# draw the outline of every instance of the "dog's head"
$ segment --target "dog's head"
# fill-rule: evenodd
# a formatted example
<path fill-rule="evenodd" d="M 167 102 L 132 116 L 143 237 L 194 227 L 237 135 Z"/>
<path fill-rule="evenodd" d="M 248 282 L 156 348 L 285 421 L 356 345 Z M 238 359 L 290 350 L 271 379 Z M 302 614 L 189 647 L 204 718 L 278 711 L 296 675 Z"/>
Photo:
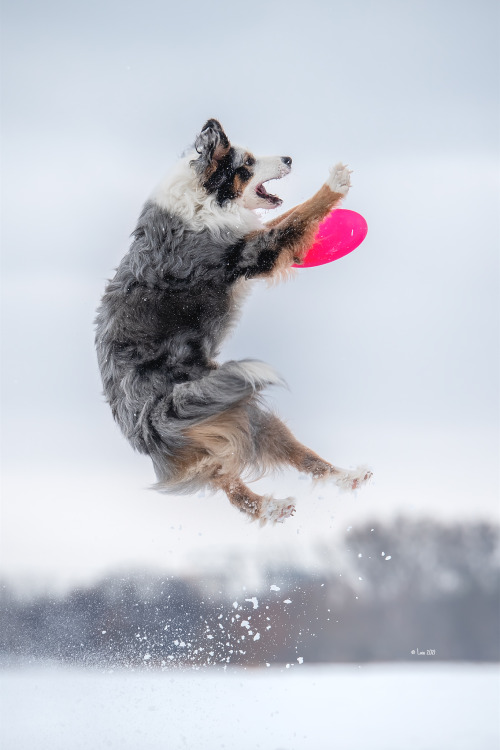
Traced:
<path fill-rule="evenodd" d="M 215 196 L 219 204 L 223 205 L 233 200 L 250 209 L 262 208 L 269 209 L 279 207 L 282 202 L 280 198 L 267 192 L 264 183 L 287 175 L 291 170 L 292 159 L 287 156 L 256 157 L 245 149 L 231 145 L 220 123 L 214 119 L 209 119 L 195 140 L 195 149 L 199 156 L 190 163 L 197 173 L 204 189 L 210 194 Z"/>

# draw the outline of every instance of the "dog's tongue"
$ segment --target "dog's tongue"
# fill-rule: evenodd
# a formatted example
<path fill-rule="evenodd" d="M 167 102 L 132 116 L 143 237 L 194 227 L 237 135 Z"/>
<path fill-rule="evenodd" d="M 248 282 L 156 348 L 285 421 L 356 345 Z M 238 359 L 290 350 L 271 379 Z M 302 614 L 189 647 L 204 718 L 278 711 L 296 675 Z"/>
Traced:
<path fill-rule="evenodd" d="M 263 184 L 261 184 L 256 188 L 256 193 L 261 197 L 277 206 L 281 205 L 282 201 L 279 197 L 269 193 L 267 191 Z"/>
<path fill-rule="evenodd" d="M 302 264 L 292 264 L 298 268 L 307 268 L 329 263 L 346 255 L 358 247 L 366 237 L 368 229 L 366 221 L 361 215 L 351 210 L 335 209 L 321 222 L 314 240 L 313 244 L 307 253 Z"/>

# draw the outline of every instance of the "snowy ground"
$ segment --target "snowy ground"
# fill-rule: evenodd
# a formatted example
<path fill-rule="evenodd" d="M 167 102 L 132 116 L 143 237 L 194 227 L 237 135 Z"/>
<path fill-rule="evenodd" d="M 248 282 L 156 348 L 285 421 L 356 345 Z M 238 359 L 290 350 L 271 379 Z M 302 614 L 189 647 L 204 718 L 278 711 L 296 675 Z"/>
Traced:
<path fill-rule="evenodd" d="M 184 750 L 359 750 L 498 750 L 500 738 L 498 728 L 499 671 L 497 665 L 425 664 L 412 665 L 374 665 L 359 667 L 352 665 L 313 667 L 302 665 L 285 668 L 188 671 L 107 673 L 57 668 L 6 669 L 1 676 L 2 719 L 0 738 L 2 750 Z"/>

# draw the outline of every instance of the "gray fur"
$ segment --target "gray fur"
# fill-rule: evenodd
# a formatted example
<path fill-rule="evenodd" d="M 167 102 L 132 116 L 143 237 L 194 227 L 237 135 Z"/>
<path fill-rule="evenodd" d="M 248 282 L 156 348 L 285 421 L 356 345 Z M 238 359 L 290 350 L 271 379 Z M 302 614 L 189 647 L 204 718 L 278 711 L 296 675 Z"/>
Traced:
<path fill-rule="evenodd" d="M 297 441 L 288 428 L 264 406 L 259 392 L 266 386 L 283 382 L 267 364 L 249 360 L 216 363 L 220 347 L 235 319 L 248 278 L 286 274 L 292 263 L 301 263 L 321 220 L 347 192 L 350 170 L 338 164 L 328 182 L 311 199 L 269 224 L 262 224 L 250 209 L 280 205 L 280 198 L 265 193 L 263 183 L 289 173 L 291 157 L 262 157 L 258 160 L 241 149 L 231 146 L 219 122 L 209 119 L 196 140 L 193 158 L 183 158 L 172 178 L 161 184 L 141 213 L 130 248 L 105 291 L 97 313 L 96 348 L 106 398 L 121 429 L 136 450 L 151 456 L 158 480 L 156 489 L 168 492 L 192 492 L 206 486 L 225 492 L 232 505 L 259 523 L 281 522 L 295 513 L 290 497 L 280 500 L 253 493 L 241 480 L 242 474 L 255 477 L 279 466 L 290 465 L 317 478 L 331 478 L 342 488 L 355 489 L 370 478 L 371 472 L 363 467 L 353 472 L 337 468 Z"/>
<path fill-rule="evenodd" d="M 229 148 L 229 142 L 219 122 L 214 119 L 210 119 L 205 124 L 195 141 L 195 150 L 199 155 L 197 159 L 192 161 L 192 165 L 200 177 L 211 164 L 213 159 L 219 159 Z"/>
<path fill-rule="evenodd" d="M 264 249 L 257 240 L 247 244 L 234 230 L 194 232 L 182 219 L 149 201 L 141 213 L 130 250 L 122 260 L 113 279 L 107 285 L 96 319 L 96 347 L 105 396 L 122 431 L 136 450 L 151 455 L 159 479 L 167 480 L 169 476 L 169 461 L 185 443 L 185 429 L 250 398 L 267 385 L 279 382 L 279 378 L 267 367 L 251 361 L 229 362 L 219 366 L 214 362 L 235 312 L 234 289 L 238 281 L 258 274 L 260 257 Z"/>

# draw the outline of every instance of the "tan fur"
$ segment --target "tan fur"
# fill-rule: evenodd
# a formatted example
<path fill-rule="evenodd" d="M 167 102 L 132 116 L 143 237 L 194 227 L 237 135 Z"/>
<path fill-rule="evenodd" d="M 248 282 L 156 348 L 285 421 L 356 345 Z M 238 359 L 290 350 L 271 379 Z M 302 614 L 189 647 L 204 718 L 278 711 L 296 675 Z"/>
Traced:
<path fill-rule="evenodd" d="M 258 495 L 251 490 L 242 482 L 238 476 L 232 476 L 225 474 L 215 478 L 213 482 L 214 489 L 219 489 L 224 491 L 230 502 L 239 510 L 249 516 L 252 520 L 256 520 L 260 517 L 263 501 L 263 497 Z"/>
<path fill-rule="evenodd" d="M 333 167 L 327 182 L 310 199 L 263 225 L 251 208 L 276 206 L 281 200 L 262 189 L 265 182 L 282 177 L 291 170 L 291 157 L 262 157 L 252 170 L 253 155 L 231 145 L 218 120 L 208 120 L 193 145 L 198 158 L 187 156 L 146 205 L 135 230 L 132 246 L 106 291 L 98 313 L 96 339 L 105 395 L 122 430 L 136 449 L 151 456 L 158 480 L 155 489 L 171 493 L 191 493 L 207 488 L 224 491 L 233 505 L 260 523 L 280 523 L 295 513 L 291 499 L 257 495 L 244 484 L 244 479 L 254 479 L 277 468 L 291 466 L 317 480 L 330 478 L 342 489 L 353 489 L 369 479 L 371 473 L 363 467 L 351 472 L 334 467 L 296 439 L 286 425 L 268 410 L 260 393 L 269 386 L 283 384 L 281 377 L 267 364 L 251 359 L 217 364 L 216 359 L 225 336 L 236 322 L 243 297 L 248 293 L 252 279 L 265 278 L 272 283 L 295 275 L 292 265 L 301 263 L 312 243 L 321 220 L 338 205 L 350 187 L 349 169 L 340 163 Z M 194 251 L 199 265 L 192 265 Z"/>
<path fill-rule="evenodd" d="M 215 472 L 223 471 L 223 473 L 237 476 L 243 472 L 252 459 L 253 455 L 253 447 L 250 435 L 250 426 L 246 409 L 243 405 L 239 405 L 188 429 L 185 434 L 190 439 L 190 447 L 198 453 L 200 452 L 210 458 L 210 464 Z"/>
<path fill-rule="evenodd" d="M 222 140 L 219 144 L 215 150 L 213 157 L 215 161 L 221 160 L 224 156 L 228 154 L 231 147 L 231 145 L 227 139 L 227 145 L 224 146 Z"/>
<path fill-rule="evenodd" d="M 246 180 L 241 175 L 237 173 L 234 178 L 233 183 L 235 194 L 238 198 L 243 192 L 245 187 L 252 178 L 251 172 Z M 249 152 L 245 152 L 243 163 L 250 158 L 255 160 L 255 157 Z"/>
<path fill-rule="evenodd" d="M 298 207 L 298 205 L 288 210 L 284 213 L 265 223 L 266 228 L 272 228 L 279 225 L 286 218 L 292 214 Z"/>
<path fill-rule="evenodd" d="M 228 141 L 228 146 L 224 146 L 220 143 L 215 150 L 210 164 L 205 171 L 204 179 L 207 180 L 214 174 L 217 169 L 219 165 L 219 161 L 228 153 L 231 147 Z"/>
<path fill-rule="evenodd" d="M 243 179 L 241 175 L 236 174 L 233 181 L 234 190 L 236 196 L 241 196 L 246 185 L 251 178 L 250 176 L 247 180 Z"/>
<path fill-rule="evenodd" d="M 260 524 L 281 522 L 295 513 L 289 497 L 283 501 L 256 494 L 244 483 L 242 476 L 250 475 L 255 479 L 276 468 L 288 465 L 311 476 L 315 480 L 331 479 L 344 489 L 354 489 L 370 478 L 371 474 L 368 470 L 346 471 L 330 464 L 313 451 L 300 443 L 284 423 L 274 414 L 259 411 L 257 421 L 252 406 L 255 395 L 215 416 L 207 419 L 185 430 L 186 444 L 173 460 L 174 466 L 172 484 L 203 480 L 214 490 L 222 490 L 234 506 L 253 520 L 259 520 Z M 291 264 L 301 264 L 312 244 L 320 223 L 330 211 L 339 205 L 344 196 L 324 184 L 312 198 L 286 212 L 245 237 L 248 242 L 264 234 L 269 248 L 278 250 L 278 258 L 269 274 L 261 273 L 270 283 L 289 278 L 296 273 Z M 232 302 L 232 318 L 233 324 L 242 298 L 248 290 L 248 280 L 235 286 Z M 246 180 L 236 173 L 233 183 L 235 196 L 241 196 L 252 175 Z M 214 155 L 207 177 L 217 169 L 217 160 L 227 153 L 227 149 L 220 149 Z M 244 158 L 254 157 L 248 152 Z"/>
<path fill-rule="evenodd" d="M 189 443 L 176 460 L 176 469 L 179 476 L 188 481 L 190 476 L 199 477 L 202 473 L 213 489 L 224 491 L 231 503 L 242 512 L 263 524 L 269 520 L 280 521 L 294 513 L 293 505 L 284 500 L 283 508 L 274 510 L 275 517 L 266 517 L 264 506 L 268 506 L 271 499 L 254 493 L 241 479 L 241 475 L 253 469 L 252 480 L 278 467 L 289 465 L 304 473 L 310 474 L 313 479 L 342 479 L 345 485 L 350 481 L 350 473 L 332 465 L 297 440 L 287 426 L 275 415 L 269 413 L 265 423 L 254 437 L 245 404 L 241 404 L 186 430 Z M 369 472 L 361 478 L 353 475 L 351 480 L 353 489 L 371 476 Z"/>
<path fill-rule="evenodd" d="M 272 271 L 267 275 L 284 279 L 289 278 L 292 264 L 301 264 L 312 244 L 320 223 L 329 213 L 332 209 L 339 205 L 344 196 L 339 193 L 333 192 L 325 183 L 314 196 L 296 207 L 288 211 L 283 215 L 267 223 L 263 232 L 275 232 L 282 236 L 283 249 Z"/>
<path fill-rule="evenodd" d="M 195 463 L 197 474 L 201 469 L 209 475 L 211 487 L 224 491 L 232 504 L 245 514 L 264 523 L 270 518 L 275 522 L 294 513 L 293 505 L 284 503 L 283 508 L 278 507 L 269 512 L 270 498 L 258 495 L 248 488 L 241 479 L 241 475 L 250 467 L 259 468 L 259 474 L 287 464 L 311 476 L 315 480 L 332 478 L 354 489 L 372 475 L 368 471 L 361 477 L 332 465 L 297 440 L 289 429 L 274 415 L 269 415 L 265 426 L 256 437 L 251 437 L 251 427 L 245 406 L 240 405 L 189 429 L 186 433 L 190 443 L 184 471 L 189 470 Z M 320 222 L 345 196 L 332 190 L 324 184 L 313 197 L 266 224 L 264 229 L 250 234 L 246 239 L 251 239 L 262 232 L 274 232 L 282 249 L 278 260 L 268 278 L 272 282 L 290 277 L 295 272 L 291 265 L 302 261 L 312 243 Z M 237 176 L 235 180 L 235 188 L 240 192 L 246 183 Z"/>

